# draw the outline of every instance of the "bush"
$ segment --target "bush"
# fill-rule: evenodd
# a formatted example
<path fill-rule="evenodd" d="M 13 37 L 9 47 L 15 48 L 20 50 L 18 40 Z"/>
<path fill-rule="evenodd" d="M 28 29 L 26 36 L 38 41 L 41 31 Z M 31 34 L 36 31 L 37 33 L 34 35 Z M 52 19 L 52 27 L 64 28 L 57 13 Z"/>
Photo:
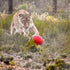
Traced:
<path fill-rule="evenodd" d="M 14 61 L 10 61 L 9 64 L 9 65 L 13 66 L 14 65 Z"/>
<path fill-rule="evenodd" d="M 65 62 L 64 60 L 56 60 L 55 63 L 59 68 L 60 66 L 60 68 L 64 66 Z"/>
<path fill-rule="evenodd" d="M 5 18 L 4 19 L 0 19 L 0 26 L 1 24 L 0 28 L 7 29 L 9 29 L 12 19 L 13 15 L 12 13 L 11 15 L 9 15 Z"/>
<path fill-rule="evenodd" d="M 11 61 L 13 60 L 13 57 L 9 57 L 8 55 L 8 57 L 1 55 L 0 57 L 0 61 L 8 60 Z"/>
<path fill-rule="evenodd" d="M 45 18 L 46 20 L 46 21 L 54 23 L 56 23 L 60 22 L 59 19 L 52 16 L 49 16 L 49 15 Z"/>
<path fill-rule="evenodd" d="M 0 42 L 1 45 L 0 50 L 0 51 L 4 51 L 6 53 L 12 53 L 13 51 L 16 52 L 21 52 L 19 51 L 23 52 L 25 48 L 25 44 L 28 42 L 28 38 L 24 37 L 21 35 L 16 35 L 18 34 L 10 36 L 9 36 L 5 34 L 3 34 L 1 38 L 1 40 L 3 43 Z"/>
<path fill-rule="evenodd" d="M 36 52 L 37 50 L 35 42 L 34 44 L 34 39 L 33 41 L 32 39 L 28 41 L 25 46 L 26 46 L 26 50 L 30 50 L 32 52 Z"/>
<path fill-rule="evenodd" d="M 40 35 L 42 35 L 44 31 L 44 28 L 46 28 L 46 24 L 47 25 L 45 21 L 40 20 L 36 19 L 34 19 L 34 23 L 37 28 L 39 31 Z"/>
<path fill-rule="evenodd" d="M 62 59 L 63 58 L 66 58 L 68 56 L 66 55 L 68 54 L 65 53 L 61 54 Z"/>
<path fill-rule="evenodd" d="M 26 52 L 28 50 L 32 52 L 38 52 L 36 51 L 41 52 L 42 51 L 42 47 L 38 45 L 37 46 L 33 39 L 32 39 L 28 41 L 25 46 L 26 46 Z"/>
<path fill-rule="evenodd" d="M 5 63 L 5 64 L 9 65 L 9 61 L 10 63 L 13 59 L 13 57 L 6 56 L 8 57 L 1 55 L 0 60 L 0 61 Z"/>
<path fill-rule="evenodd" d="M 46 66 L 46 70 L 57 70 L 57 66 L 55 64 L 53 65 Z"/>
<path fill-rule="evenodd" d="M 66 62 L 63 61 L 65 60 L 58 60 L 56 61 L 55 62 L 56 66 L 60 69 L 58 70 L 67 70 L 65 69 L 69 70 L 70 68 L 70 63 Z"/>
<path fill-rule="evenodd" d="M 10 53 L 17 52 L 21 52 L 19 51 L 23 52 L 24 52 L 24 51 L 26 47 L 19 45 L 19 46 L 16 44 L 11 44 L 13 45 L 7 44 L 6 45 L 2 45 L 0 49 L 0 51 L 2 51 L 9 54 Z"/>
<path fill-rule="evenodd" d="M 0 47 L 0 51 L 3 51 L 7 53 L 11 50 L 11 45 L 7 44 L 9 45 L 3 45 Z"/>
<path fill-rule="evenodd" d="M 26 10 L 28 6 L 26 5 L 28 4 L 21 4 L 23 5 L 19 5 L 16 9 L 15 7 L 16 10 L 25 9 Z"/>
<path fill-rule="evenodd" d="M 6 60 L 12 61 L 14 58 L 12 57 L 6 57 Z"/>

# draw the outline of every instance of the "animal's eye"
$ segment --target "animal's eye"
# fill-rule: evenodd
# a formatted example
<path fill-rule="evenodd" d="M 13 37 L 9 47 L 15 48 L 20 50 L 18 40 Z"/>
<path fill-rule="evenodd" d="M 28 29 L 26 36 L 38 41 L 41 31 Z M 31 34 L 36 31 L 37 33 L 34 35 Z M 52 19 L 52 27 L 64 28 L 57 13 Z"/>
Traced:
<path fill-rule="evenodd" d="M 19 14 L 19 17 L 24 18 L 24 15 L 23 14 Z"/>
<path fill-rule="evenodd" d="M 22 17 L 22 14 L 19 14 L 20 17 Z"/>

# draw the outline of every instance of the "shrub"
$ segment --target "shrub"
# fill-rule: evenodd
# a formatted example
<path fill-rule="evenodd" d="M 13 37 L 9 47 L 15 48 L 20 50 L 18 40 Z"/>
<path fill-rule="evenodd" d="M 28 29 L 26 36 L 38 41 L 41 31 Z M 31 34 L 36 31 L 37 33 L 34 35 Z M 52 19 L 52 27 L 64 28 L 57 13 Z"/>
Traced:
<path fill-rule="evenodd" d="M 63 58 L 66 58 L 68 56 L 66 55 L 68 54 L 65 53 L 61 54 L 62 59 Z"/>
<path fill-rule="evenodd" d="M 64 66 L 65 62 L 64 60 L 56 60 L 55 63 L 58 67 L 60 67 Z"/>
<path fill-rule="evenodd" d="M 8 65 L 14 65 L 14 61 L 11 61 L 14 59 L 10 59 L 13 57 L 8 57 L 4 58 L 4 63 Z"/>
<path fill-rule="evenodd" d="M 21 51 L 22 52 L 24 52 L 24 51 L 26 47 L 19 45 L 15 44 L 9 45 L 11 44 L 5 44 L 7 45 L 2 45 L 0 49 L 0 51 L 5 51 L 3 52 L 10 54 L 8 53 L 19 52 Z"/>
<path fill-rule="evenodd" d="M 46 20 L 46 21 L 54 23 L 58 23 L 59 21 L 59 19 L 52 16 L 49 16 L 49 15 L 45 18 Z"/>
<path fill-rule="evenodd" d="M 44 48 L 39 45 L 36 46 L 39 51 L 42 51 L 43 49 Z"/>
<path fill-rule="evenodd" d="M 8 57 L 1 55 L 0 60 L 0 61 L 4 62 L 4 63 L 9 65 L 9 62 L 13 60 L 13 57 Z"/>
<path fill-rule="evenodd" d="M 12 67 L 14 65 L 14 61 L 10 61 L 9 63 Z"/>
<path fill-rule="evenodd" d="M 10 53 L 14 51 L 15 52 L 21 52 L 19 51 L 23 52 L 25 49 L 25 47 L 24 47 L 27 42 L 28 42 L 28 38 L 21 36 L 23 35 L 19 35 L 15 34 L 17 35 L 8 36 L 7 34 L 3 34 L 1 38 L 1 40 L 3 43 L 0 42 L 1 44 L 0 51 L 3 51 L 7 53 Z"/>
<path fill-rule="evenodd" d="M 16 8 L 14 9 L 18 10 L 22 9 L 22 8 L 26 10 L 28 6 L 26 5 L 28 4 L 23 4 L 21 5 L 20 5 Z"/>
<path fill-rule="evenodd" d="M 36 52 L 37 50 L 35 42 L 34 44 L 34 39 L 33 41 L 32 39 L 28 41 L 25 46 L 26 46 L 26 50 L 30 50 L 32 52 Z"/>
<path fill-rule="evenodd" d="M 12 57 L 6 57 L 6 60 L 12 61 L 14 58 Z"/>
<path fill-rule="evenodd" d="M 0 51 L 4 51 L 4 52 L 8 53 L 11 49 L 10 45 L 3 45 L 0 47 Z"/>
<path fill-rule="evenodd" d="M 70 63 L 66 62 L 63 61 L 65 60 L 58 60 L 54 62 L 56 63 L 56 64 L 59 69 L 60 70 L 67 70 L 65 69 L 69 70 L 70 68 Z"/>
<path fill-rule="evenodd" d="M 40 20 L 36 19 L 34 19 L 34 23 L 39 31 L 39 32 L 42 36 L 44 29 L 45 27 L 46 29 L 46 25 L 47 25 L 45 21 Z"/>
<path fill-rule="evenodd" d="M 4 19 L 0 19 L 0 24 L 1 26 L 0 27 L 4 29 L 9 29 L 12 19 L 13 15 L 12 13 L 11 15 L 9 15 Z"/>
<path fill-rule="evenodd" d="M 25 46 L 26 46 L 26 52 L 28 50 L 32 52 L 37 52 L 37 50 L 40 54 L 42 50 L 43 50 L 41 46 L 37 45 L 36 44 L 33 39 L 32 39 L 28 41 Z"/>
<path fill-rule="evenodd" d="M 55 64 L 53 65 L 46 66 L 46 70 L 57 70 L 57 66 Z"/>

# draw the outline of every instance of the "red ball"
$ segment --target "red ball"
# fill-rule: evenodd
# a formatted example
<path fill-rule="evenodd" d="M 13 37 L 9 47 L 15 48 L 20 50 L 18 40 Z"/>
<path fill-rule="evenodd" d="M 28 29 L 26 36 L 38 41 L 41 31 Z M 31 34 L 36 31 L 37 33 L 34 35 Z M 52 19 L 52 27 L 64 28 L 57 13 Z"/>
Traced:
<path fill-rule="evenodd" d="M 34 35 L 33 38 L 34 42 L 38 45 L 40 45 L 44 42 L 43 41 L 42 37 L 38 35 Z"/>

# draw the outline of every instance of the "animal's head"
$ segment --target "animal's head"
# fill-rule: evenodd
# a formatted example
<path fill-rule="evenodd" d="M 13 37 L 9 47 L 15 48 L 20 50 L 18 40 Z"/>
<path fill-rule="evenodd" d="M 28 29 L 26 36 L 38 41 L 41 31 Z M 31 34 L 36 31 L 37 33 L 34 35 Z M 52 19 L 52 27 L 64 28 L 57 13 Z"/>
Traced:
<path fill-rule="evenodd" d="M 29 14 L 19 14 L 19 17 L 22 23 L 23 25 L 24 23 L 24 27 L 27 29 L 31 23 L 32 19 L 30 12 Z"/>

